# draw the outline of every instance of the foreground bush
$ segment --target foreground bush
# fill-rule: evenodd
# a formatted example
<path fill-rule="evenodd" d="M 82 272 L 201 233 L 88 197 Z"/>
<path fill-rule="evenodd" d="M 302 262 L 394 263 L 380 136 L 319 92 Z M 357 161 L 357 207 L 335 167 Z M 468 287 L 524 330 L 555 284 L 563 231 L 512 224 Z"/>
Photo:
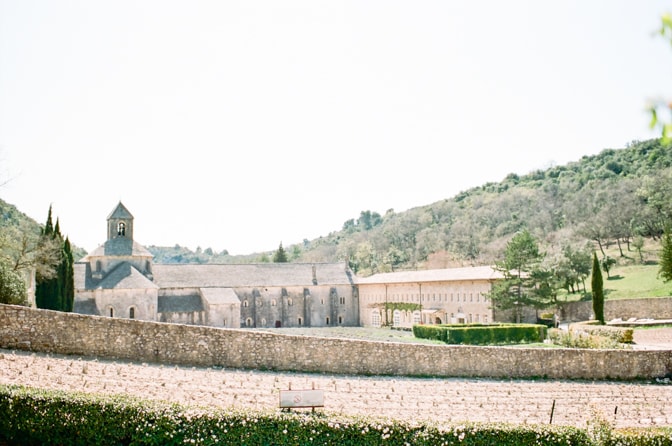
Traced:
<path fill-rule="evenodd" d="M 0 440 L 9 444 L 32 445 L 54 444 L 67 445 L 167 445 L 187 444 L 208 445 L 218 444 L 253 445 L 458 445 L 585 445 L 591 442 L 586 431 L 571 427 L 521 425 L 465 424 L 448 427 L 428 424 L 413 424 L 396 420 L 325 415 L 321 413 L 285 413 L 277 411 L 201 410 L 163 403 L 151 402 L 116 396 L 95 396 L 87 394 L 40 390 L 15 386 L 0 386 Z"/>
<path fill-rule="evenodd" d="M 317 413 L 285 413 L 277 411 L 210 410 L 189 408 L 173 404 L 146 401 L 120 396 L 101 396 L 0 385 L 0 441 L 12 445 L 176 445 L 181 444 L 204 445 L 380 445 L 531 445 L 658 446 L 672 446 L 672 429 L 634 429 L 615 431 L 601 417 L 589 421 L 586 429 L 543 425 L 465 424 L 446 426 L 427 424 L 413 424 L 398 420 L 350 417 Z"/>

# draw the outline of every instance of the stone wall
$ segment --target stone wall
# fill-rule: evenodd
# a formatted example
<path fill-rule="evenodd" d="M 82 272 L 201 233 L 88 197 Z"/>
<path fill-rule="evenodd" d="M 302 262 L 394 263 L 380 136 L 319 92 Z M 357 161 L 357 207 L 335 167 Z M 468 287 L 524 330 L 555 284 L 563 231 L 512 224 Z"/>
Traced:
<path fill-rule="evenodd" d="M 620 318 L 626 320 L 631 318 L 644 319 L 672 319 L 672 298 L 642 298 L 640 299 L 631 299 L 605 300 L 604 312 L 606 321 Z M 592 301 L 566 303 L 560 317 L 564 321 L 582 321 L 591 319 L 593 314 Z"/>
<path fill-rule="evenodd" d="M 530 377 L 601 379 L 609 378 L 624 379 L 660 377 L 672 372 L 671 351 L 596 350 L 453 346 L 376 342 L 272 334 L 258 331 L 214 328 L 64 313 L 16 306 L 0 305 L 0 348 L 160 363 L 202 366 L 348 374 L 427 376 Z"/>

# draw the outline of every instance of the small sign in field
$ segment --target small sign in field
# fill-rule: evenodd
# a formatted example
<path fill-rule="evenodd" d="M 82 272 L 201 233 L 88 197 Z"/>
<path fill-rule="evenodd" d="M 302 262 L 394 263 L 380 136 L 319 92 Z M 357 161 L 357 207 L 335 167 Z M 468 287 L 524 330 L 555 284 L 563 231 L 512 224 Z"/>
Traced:
<path fill-rule="evenodd" d="M 311 390 L 280 390 L 279 399 L 279 406 L 281 409 L 304 408 L 324 407 L 324 391 L 320 389 L 313 389 Z"/>

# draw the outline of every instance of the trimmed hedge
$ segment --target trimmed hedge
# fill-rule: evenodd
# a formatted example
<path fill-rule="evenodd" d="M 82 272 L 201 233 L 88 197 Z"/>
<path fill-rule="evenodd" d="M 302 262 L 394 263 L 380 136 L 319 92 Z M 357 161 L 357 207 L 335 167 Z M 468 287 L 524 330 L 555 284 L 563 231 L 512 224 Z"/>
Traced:
<path fill-rule="evenodd" d="M 541 342 L 546 338 L 547 327 L 543 325 L 533 324 L 446 324 L 442 325 L 413 325 L 414 336 L 418 338 L 437 340 L 450 344 L 484 345 Z"/>
<path fill-rule="evenodd" d="M 117 396 L 97 396 L 88 394 L 41 390 L 17 386 L 0 386 L 0 440 L 10 444 L 33 445 L 51 444 L 68 445 L 171 445 L 184 444 L 207 445 L 221 444 L 252 445 L 378 445 L 518 445 L 586 445 L 591 443 L 588 433 L 580 428 L 542 425 L 464 424 L 446 427 L 429 424 L 414 424 L 396 420 L 326 415 L 322 413 L 297 412 L 194 409 L 172 404 L 145 401 Z"/>

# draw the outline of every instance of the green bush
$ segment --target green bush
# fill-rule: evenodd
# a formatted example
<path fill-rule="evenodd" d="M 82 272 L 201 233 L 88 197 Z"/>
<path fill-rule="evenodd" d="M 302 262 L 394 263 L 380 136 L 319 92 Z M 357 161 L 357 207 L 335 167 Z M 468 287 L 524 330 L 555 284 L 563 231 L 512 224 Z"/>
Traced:
<path fill-rule="evenodd" d="M 404 421 L 303 412 L 286 413 L 277 411 L 211 410 L 189 408 L 165 403 L 144 401 L 116 396 L 97 396 L 85 394 L 38 390 L 16 386 L 0 386 L 0 441 L 25 445 L 59 444 L 64 445 L 170 445 L 184 444 L 205 445 L 223 444 L 271 445 L 374 445 L 378 444 L 401 445 L 479 445 L 483 444 L 512 445 L 589 445 L 587 433 L 580 428 L 542 425 L 470 424 L 439 427 L 430 423 L 414 424 Z"/>
<path fill-rule="evenodd" d="M 451 344 L 480 345 L 523 343 L 528 342 L 542 342 L 546 337 L 546 327 L 542 325 L 532 324 L 452 324 L 450 325 L 414 325 L 413 330 L 414 335 L 419 338 L 439 340 Z"/>

